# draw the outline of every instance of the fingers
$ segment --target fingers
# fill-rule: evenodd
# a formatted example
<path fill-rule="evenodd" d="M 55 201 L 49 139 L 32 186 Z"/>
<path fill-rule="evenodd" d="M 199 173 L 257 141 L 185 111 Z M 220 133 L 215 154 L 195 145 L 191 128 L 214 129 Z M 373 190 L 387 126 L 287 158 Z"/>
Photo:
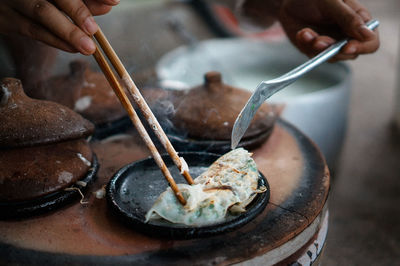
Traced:
<path fill-rule="evenodd" d="M 299 32 L 298 37 L 298 43 L 302 44 L 298 46 L 303 53 L 310 57 L 313 57 L 323 51 L 336 42 L 336 40 L 330 37 L 326 36 L 321 36 L 314 32 L 313 38 L 308 40 L 309 41 L 304 41 L 304 36 L 301 35 L 307 35 L 307 30 L 303 30 L 303 32 Z M 343 48 L 341 52 L 331 59 L 330 62 L 341 60 L 351 60 L 357 58 L 358 54 L 356 48 L 355 50 L 353 44 L 349 45 L 349 44 Z"/>
<path fill-rule="evenodd" d="M 322 15 L 326 18 L 331 18 L 333 25 L 337 24 L 346 35 L 352 38 L 342 49 L 339 54 L 334 57 L 332 61 L 354 59 L 359 55 L 375 52 L 379 47 L 379 39 L 377 30 L 374 32 L 366 27 L 365 22 L 371 20 L 371 16 L 366 8 L 354 0 L 333 1 L 326 0 L 324 1 L 318 2 L 327 5 L 319 7 L 324 10 Z M 309 28 L 303 28 L 296 33 L 295 42 L 301 51 L 309 56 L 314 56 L 321 52 L 335 42 L 335 39 L 326 35 L 321 35 L 315 31 Z"/>
<path fill-rule="evenodd" d="M 108 13 L 112 8 L 112 6 L 118 5 L 117 4 L 121 1 L 117 0 L 84 0 L 84 2 L 90 11 L 94 16 L 101 15 Z"/>
<path fill-rule="evenodd" d="M 296 35 L 296 43 L 299 49 L 304 53 L 310 57 L 313 57 L 327 48 L 331 45 L 337 41 L 330 37 L 326 36 L 322 36 L 317 33 L 310 28 L 306 28 L 299 31 Z M 356 40 L 350 40 L 347 45 L 344 46 L 339 54 L 334 57 L 331 61 L 344 60 L 349 60 L 357 58 L 358 55 L 363 54 L 371 53 L 377 50 L 379 46 L 379 40 L 375 39 L 370 41 L 364 42 L 360 42 Z"/>
<path fill-rule="evenodd" d="M 286 0 L 281 9 L 279 19 L 290 40 L 304 53 L 311 57 L 316 55 L 341 38 L 350 37 L 352 40 L 331 60 L 341 60 L 354 59 L 360 54 L 365 54 L 375 52 L 379 46 L 379 40 L 378 31 L 369 30 L 364 23 L 371 20 L 371 16 L 367 9 L 356 0 Z"/>
<path fill-rule="evenodd" d="M 76 52 L 78 51 L 66 42 L 54 35 L 45 28 L 26 17 L 25 17 L 10 8 L 6 10 L 3 10 L 7 12 L 1 12 L 0 21 L 1 29 L 0 27 L 0 32 L 7 35 L 12 35 L 16 33 L 25 36 L 35 39 L 62 50 L 69 52 Z M 11 21 L 18 21 L 18 23 L 8 23 Z"/>
<path fill-rule="evenodd" d="M 323 12 L 325 16 L 331 18 L 341 29 L 346 35 L 356 39 L 362 41 L 372 40 L 375 36 L 374 32 L 370 30 L 365 26 L 365 22 L 371 18 L 370 14 L 365 7 L 360 4 L 355 0 L 331 1 L 327 0 L 321 2 Z"/>
<path fill-rule="evenodd" d="M 92 35 L 99 29 L 93 18 L 92 14 L 97 15 L 109 12 L 113 5 L 119 4 L 119 0 L 21 0 L 2 0 L 5 1 L 0 7 L 11 11 L 6 13 L 8 17 L 12 16 L 10 20 L 4 20 L 5 16 L 1 16 L 0 21 L 3 20 L 0 26 L 0 31 L 11 31 L 14 30 L 19 33 L 39 40 L 66 51 L 78 51 L 85 55 L 89 55 L 95 52 L 95 44 L 88 35 Z M 16 22 L 12 25 L 8 25 L 10 21 Z M 5 13 L 0 10 L 0 13 Z M 5 30 L 1 27 L 7 28 Z"/>
<path fill-rule="evenodd" d="M 88 35 L 92 35 L 97 32 L 98 26 L 95 22 L 93 17 L 87 6 L 80 0 L 56 0 L 54 1 L 59 9 L 64 11 L 72 20 L 81 29 Z"/>
<path fill-rule="evenodd" d="M 316 32 L 309 28 L 305 28 L 297 32 L 295 39 L 295 43 L 300 50 L 302 52 L 309 56 L 314 56 L 317 52 L 318 51 L 314 51 L 314 47 L 317 43 L 317 41 L 320 47 L 322 45 L 321 44 L 318 40 L 319 35 Z"/>
<path fill-rule="evenodd" d="M 70 45 L 83 54 L 89 55 L 95 52 L 95 44 L 87 34 L 77 26 L 74 24 L 62 13 L 53 5 L 47 1 L 43 0 L 35 0 L 31 1 L 19 0 L 12 1 L 15 8 L 22 13 L 33 20 L 38 24 L 45 25 L 48 30 L 59 38 L 70 44 Z M 78 9 L 74 11 L 85 15 L 85 10 L 81 9 Z"/>
<path fill-rule="evenodd" d="M 107 5 L 114 6 L 118 4 L 119 4 L 120 0 L 91 0 L 89 1 L 94 1 L 99 3 L 102 4 Z"/>
<path fill-rule="evenodd" d="M 345 3 L 351 8 L 362 18 L 364 22 L 366 22 L 372 19 L 372 18 L 368 10 L 362 5 L 358 2 L 354 0 L 345 0 L 344 3 Z"/>
<path fill-rule="evenodd" d="M 94 1 L 85 1 L 86 4 L 89 9 L 93 15 L 102 15 L 108 13 L 111 9 L 112 7 L 107 5 L 99 4 L 98 2 Z"/>
<path fill-rule="evenodd" d="M 54 0 L 58 7 L 66 13 L 80 29 L 82 29 L 86 34 L 91 35 L 95 34 L 99 28 L 92 15 L 97 15 L 104 14 L 110 11 L 113 5 L 119 4 L 119 0 L 84 0 L 86 1 L 78 0 Z M 93 45 L 90 43 L 90 50 L 85 50 L 91 54 L 94 52 L 94 44 L 92 41 Z M 88 43 L 83 43 L 84 47 L 88 48 Z M 89 42 L 86 38 L 83 42 Z"/>

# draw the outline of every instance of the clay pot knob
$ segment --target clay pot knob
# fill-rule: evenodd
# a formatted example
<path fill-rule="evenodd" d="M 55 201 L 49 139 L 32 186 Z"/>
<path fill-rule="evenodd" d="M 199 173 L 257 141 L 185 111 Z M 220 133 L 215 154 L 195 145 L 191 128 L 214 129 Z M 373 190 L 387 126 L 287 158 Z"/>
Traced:
<path fill-rule="evenodd" d="M 204 77 L 205 79 L 205 85 L 207 88 L 208 89 L 213 91 L 217 90 L 222 87 L 222 77 L 220 72 L 214 71 L 209 71 L 211 72 L 207 72 Z"/>

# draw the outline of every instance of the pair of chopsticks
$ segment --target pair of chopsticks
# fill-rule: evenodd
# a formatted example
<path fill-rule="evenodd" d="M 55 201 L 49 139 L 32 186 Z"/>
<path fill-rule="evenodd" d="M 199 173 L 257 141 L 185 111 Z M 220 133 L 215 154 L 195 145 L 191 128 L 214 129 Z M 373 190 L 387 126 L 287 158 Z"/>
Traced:
<path fill-rule="evenodd" d="M 119 58 L 99 27 L 98 32 L 94 34 L 94 38 L 97 42 L 94 56 L 97 62 L 120 101 L 123 106 L 126 110 L 131 120 L 145 143 L 149 149 L 156 163 L 169 183 L 175 195 L 181 204 L 185 205 L 186 201 L 179 190 L 172 176 L 138 116 L 123 87 L 109 65 L 105 57 L 99 48 L 99 45 L 115 69 L 116 72 L 121 79 L 127 90 L 136 103 L 151 128 L 166 150 L 173 161 L 189 184 L 193 184 L 194 182 L 188 171 L 167 137 L 157 120 Z"/>

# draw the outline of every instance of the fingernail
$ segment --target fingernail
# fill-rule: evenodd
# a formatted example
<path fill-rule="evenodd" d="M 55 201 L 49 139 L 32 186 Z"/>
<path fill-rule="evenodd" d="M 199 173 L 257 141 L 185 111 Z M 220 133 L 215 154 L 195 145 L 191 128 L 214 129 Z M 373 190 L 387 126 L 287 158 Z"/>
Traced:
<path fill-rule="evenodd" d="M 309 42 L 313 40 L 314 38 L 314 37 L 310 32 L 306 31 L 303 33 L 303 40 L 307 42 Z"/>
<path fill-rule="evenodd" d="M 359 27 L 359 32 L 364 39 L 369 39 L 373 35 L 373 31 L 369 29 L 366 25 L 363 25 Z"/>
<path fill-rule="evenodd" d="M 92 16 L 91 16 L 87 18 L 86 19 L 84 22 L 83 27 L 87 34 L 92 35 L 97 32 L 98 28 L 98 27 Z"/>
<path fill-rule="evenodd" d="M 350 47 L 346 48 L 344 52 L 347 54 L 354 54 L 356 51 L 356 47 L 355 47 L 351 45 L 352 46 L 348 46 Z"/>
<path fill-rule="evenodd" d="M 320 49 L 324 49 L 329 46 L 329 44 L 323 41 L 318 41 L 317 43 L 316 41 L 315 48 Z"/>
<path fill-rule="evenodd" d="M 118 4 L 120 1 L 121 0 L 111 0 L 114 4 Z"/>
<path fill-rule="evenodd" d="M 89 36 L 84 36 L 80 39 L 80 43 L 81 47 L 86 53 L 91 54 L 95 51 L 96 48 L 94 43 L 91 38 L 87 37 Z"/>

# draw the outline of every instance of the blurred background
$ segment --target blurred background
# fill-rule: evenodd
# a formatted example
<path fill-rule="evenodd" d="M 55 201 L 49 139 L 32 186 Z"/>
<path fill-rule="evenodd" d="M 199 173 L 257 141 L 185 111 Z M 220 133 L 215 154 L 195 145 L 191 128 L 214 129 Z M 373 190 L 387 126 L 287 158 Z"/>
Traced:
<path fill-rule="evenodd" d="M 347 132 L 342 152 L 334 175 L 330 198 L 330 225 L 326 253 L 322 262 L 323 265 L 393 265 L 400 264 L 400 135 L 398 130 L 400 125 L 400 74 L 399 48 L 400 22 L 400 2 L 395 0 L 381 1 L 361 0 L 371 12 L 372 16 L 380 20 L 381 24 L 379 28 L 381 43 L 380 49 L 374 55 L 362 56 L 349 63 L 353 71 L 353 78 L 349 109 Z M 397 118 L 397 131 L 393 124 Z"/>

